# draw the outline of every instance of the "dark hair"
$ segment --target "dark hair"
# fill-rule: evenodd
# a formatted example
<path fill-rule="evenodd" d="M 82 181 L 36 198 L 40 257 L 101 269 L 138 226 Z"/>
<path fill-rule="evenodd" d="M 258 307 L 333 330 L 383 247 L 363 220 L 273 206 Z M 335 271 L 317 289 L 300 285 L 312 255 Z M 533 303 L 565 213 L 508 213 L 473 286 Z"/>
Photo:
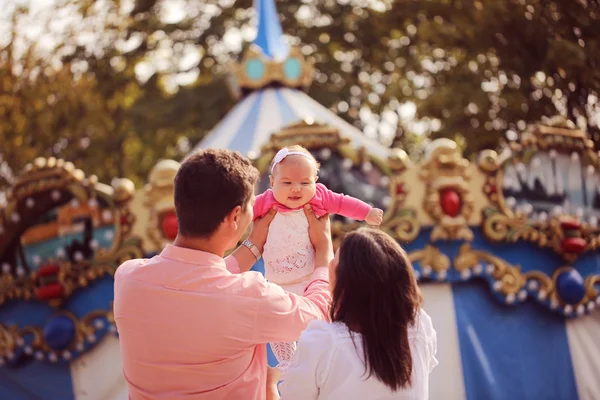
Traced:
<path fill-rule="evenodd" d="M 247 158 L 243 157 L 240 153 L 222 149 L 209 149 L 196 151 L 184 160 L 176 175 L 174 183 L 174 200 L 180 235 L 195 237 L 206 237 L 214 233 L 225 218 L 236 206 L 246 207 L 251 199 L 259 175 L 256 169 Z"/>
<path fill-rule="evenodd" d="M 411 263 L 406 253 L 396 241 L 384 232 L 369 228 L 362 228 L 346 235 L 340 246 L 339 257 L 331 311 L 331 320 L 345 323 L 349 329 L 362 334 L 365 365 L 365 373 L 369 377 L 373 374 L 393 391 L 411 385 L 412 360 L 408 336 L 408 326 L 413 324 L 420 310 L 421 297 Z"/>

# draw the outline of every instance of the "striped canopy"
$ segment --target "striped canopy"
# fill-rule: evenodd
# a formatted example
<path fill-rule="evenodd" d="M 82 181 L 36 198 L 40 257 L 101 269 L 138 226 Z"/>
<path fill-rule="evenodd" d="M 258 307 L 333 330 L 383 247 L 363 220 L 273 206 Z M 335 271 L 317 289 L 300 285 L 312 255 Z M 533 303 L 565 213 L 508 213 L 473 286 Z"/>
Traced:
<path fill-rule="evenodd" d="M 358 147 L 364 146 L 372 155 L 382 158 L 386 158 L 391 150 L 378 142 L 365 136 L 361 131 L 341 118 L 301 91 L 288 88 L 266 88 L 268 89 L 253 92 L 237 104 L 215 128 L 198 144 L 196 148 L 225 148 L 239 151 L 244 155 L 252 157 L 259 155 L 261 147 L 268 141 L 271 135 L 286 126 L 306 120 L 331 126 L 338 129 L 341 136 L 350 139 L 353 146 Z"/>

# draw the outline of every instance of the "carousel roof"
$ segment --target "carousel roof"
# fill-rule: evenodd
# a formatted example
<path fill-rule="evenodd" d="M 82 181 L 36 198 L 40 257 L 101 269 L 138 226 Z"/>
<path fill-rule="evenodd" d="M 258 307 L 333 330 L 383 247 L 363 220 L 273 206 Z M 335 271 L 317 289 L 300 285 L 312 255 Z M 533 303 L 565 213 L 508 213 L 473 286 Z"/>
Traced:
<path fill-rule="evenodd" d="M 378 142 L 365 136 L 361 131 L 326 108 L 306 94 L 299 90 L 281 87 L 282 88 L 269 88 L 253 92 L 236 105 L 216 127 L 198 144 L 196 148 L 226 148 L 239 151 L 243 154 L 251 157 L 259 154 L 261 148 L 269 139 L 271 135 L 286 126 L 303 121 L 314 122 L 331 126 L 338 129 L 341 137 L 350 139 L 354 147 L 364 147 L 375 156 L 386 158 L 391 150 Z"/>

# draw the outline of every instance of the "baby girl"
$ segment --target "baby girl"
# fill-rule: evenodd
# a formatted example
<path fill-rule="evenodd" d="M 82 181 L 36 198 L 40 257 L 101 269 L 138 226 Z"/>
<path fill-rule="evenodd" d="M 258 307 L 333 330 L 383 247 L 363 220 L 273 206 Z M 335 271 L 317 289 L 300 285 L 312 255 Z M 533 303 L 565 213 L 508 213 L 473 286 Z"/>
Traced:
<path fill-rule="evenodd" d="M 337 214 L 357 220 L 363 220 L 370 225 L 381 225 L 384 211 L 374 208 L 362 201 L 346 195 L 335 193 L 322 184 L 317 183 L 319 164 L 307 149 L 296 145 L 279 150 L 271 164 L 270 177 L 271 189 L 256 197 L 254 208 L 254 218 L 263 217 L 273 206 L 279 211 L 271 222 L 263 254 L 266 279 L 279 285 L 287 291 L 302 295 L 314 270 L 315 253 L 308 234 L 308 222 L 302 208 L 308 202 L 318 217 L 328 213 Z M 284 368 L 291 358 L 295 350 L 295 343 L 272 343 L 271 347 L 279 363 L 279 368 Z"/>

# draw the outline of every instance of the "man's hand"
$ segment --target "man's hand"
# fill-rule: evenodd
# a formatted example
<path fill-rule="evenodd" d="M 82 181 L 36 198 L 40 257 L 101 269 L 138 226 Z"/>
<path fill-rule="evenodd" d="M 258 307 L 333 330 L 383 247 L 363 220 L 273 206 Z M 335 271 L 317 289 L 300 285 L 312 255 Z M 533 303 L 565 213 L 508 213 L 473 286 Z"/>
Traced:
<path fill-rule="evenodd" d="M 327 266 L 333 258 L 333 247 L 331 237 L 331 232 L 329 216 L 328 213 L 319 218 L 317 218 L 311 206 L 307 204 L 304 207 L 304 212 L 307 218 L 309 226 L 309 237 L 315 249 L 315 266 L 318 267 Z"/>
<path fill-rule="evenodd" d="M 262 217 L 256 219 L 253 223 L 251 232 L 248 237 L 248 238 L 259 250 L 262 254 L 265 242 L 266 242 L 270 224 L 275 216 L 277 212 L 275 208 L 272 208 L 267 214 Z"/>

